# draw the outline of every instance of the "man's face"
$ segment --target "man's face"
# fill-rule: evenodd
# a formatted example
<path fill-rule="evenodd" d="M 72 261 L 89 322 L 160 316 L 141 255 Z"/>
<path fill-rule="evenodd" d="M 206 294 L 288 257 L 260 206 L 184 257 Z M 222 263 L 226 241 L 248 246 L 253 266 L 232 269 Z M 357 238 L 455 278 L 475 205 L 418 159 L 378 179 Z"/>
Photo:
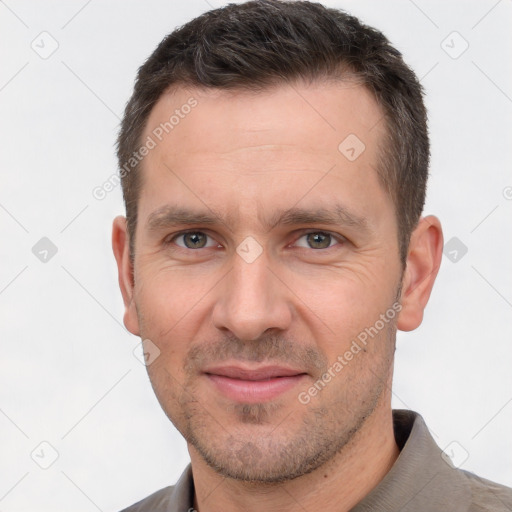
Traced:
<path fill-rule="evenodd" d="M 162 97 L 151 113 L 143 140 L 150 134 L 158 143 L 143 160 L 143 183 L 139 201 L 135 245 L 133 302 L 124 319 L 131 331 L 156 345 L 161 353 L 148 367 L 150 379 L 163 409 L 188 442 L 192 460 L 201 458 L 223 476 L 254 481 L 282 481 L 311 472 L 339 452 L 364 425 L 366 419 L 389 406 L 396 319 L 386 314 L 396 300 L 401 278 L 396 221 L 392 202 L 378 182 L 376 169 L 380 164 L 379 147 L 385 129 L 381 111 L 368 91 L 350 83 L 281 86 L 259 93 L 179 89 Z M 179 109 L 180 119 L 159 142 L 151 132 Z M 182 108 L 192 97 L 198 102 L 194 109 Z M 347 357 L 355 339 L 360 349 Z"/>

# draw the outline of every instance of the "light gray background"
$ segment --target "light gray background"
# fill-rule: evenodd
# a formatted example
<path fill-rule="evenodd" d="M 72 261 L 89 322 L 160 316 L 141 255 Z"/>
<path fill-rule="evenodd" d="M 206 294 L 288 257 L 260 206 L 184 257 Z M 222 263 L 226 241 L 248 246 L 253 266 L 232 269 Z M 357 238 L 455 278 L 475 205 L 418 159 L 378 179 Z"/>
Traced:
<path fill-rule="evenodd" d="M 1 150 L 0 220 L 1 224 L 0 307 L 2 322 L 0 372 L 0 509 L 4 511 L 115 511 L 162 487 L 174 483 L 189 460 L 185 443 L 159 408 L 143 366 L 133 353 L 138 341 L 122 325 L 123 310 L 110 243 L 111 219 L 123 211 L 119 186 L 99 202 L 91 193 L 115 172 L 114 143 L 121 114 L 132 89 L 136 70 L 166 33 L 222 1 L 28 1 L 0 0 L 1 64 L 0 68 Z M 468 250 L 453 263 L 446 255 L 422 326 L 416 332 L 399 334 L 395 368 L 394 407 L 415 409 L 423 415 L 441 447 L 447 448 L 458 465 L 493 480 L 512 486 L 512 354 L 511 187 L 512 95 L 511 0 L 450 1 L 327 1 L 325 4 L 344 8 L 383 31 L 404 54 L 426 87 L 432 140 L 432 167 L 426 212 L 438 215 L 443 223 L 446 242 L 455 236 Z M 59 251 L 44 263 L 31 250 L 42 237 L 48 237 Z M 55 449 L 59 458 L 46 469 L 51 462 Z M 59 48 L 47 57 L 54 44 Z"/>

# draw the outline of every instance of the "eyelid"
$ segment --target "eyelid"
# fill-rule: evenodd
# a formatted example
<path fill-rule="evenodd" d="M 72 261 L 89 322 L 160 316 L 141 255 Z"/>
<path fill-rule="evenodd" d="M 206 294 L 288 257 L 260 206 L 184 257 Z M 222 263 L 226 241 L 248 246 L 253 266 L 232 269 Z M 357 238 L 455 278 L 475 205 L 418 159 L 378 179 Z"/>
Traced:
<path fill-rule="evenodd" d="M 187 234 L 192 233 L 200 233 L 204 234 L 209 238 L 216 242 L 217 246 L 222 245 L 216 238 L 209 233 L 209 230 L 200 229 L 196 228 L 191 228 L 189 229 L 183 230 L 166 236 L 163 241 L 163 245 L 168 245 L 175 242 L 176 239 Z M 181 249 L 188 250 L 198 250 L 196 249 L 192 249 L 175 244 Z M 202 249 L 214 247 L 213 245 L 205 247 L 200 248 L 198 249 Z"/>
<path fill-rule="evenodd" d="M 345 237 L 338 233 L 332 232 L 328 230 L 318 229 L 308 229 L 306 230 L 301 230 L 294 240 L 290 245 L 294 245 L 299 240 L 305 236 L 312 234 L 319 233 L 331 236 L 335 240 L 339 243 L 328 247 L 324 249 L 317 249 L 309 248 L 317 251 L 325 251 L 333 248 L 337 245 L 347 243 L 350 241 Z M 300 248 L 305 248 L 304 246 Z"/>

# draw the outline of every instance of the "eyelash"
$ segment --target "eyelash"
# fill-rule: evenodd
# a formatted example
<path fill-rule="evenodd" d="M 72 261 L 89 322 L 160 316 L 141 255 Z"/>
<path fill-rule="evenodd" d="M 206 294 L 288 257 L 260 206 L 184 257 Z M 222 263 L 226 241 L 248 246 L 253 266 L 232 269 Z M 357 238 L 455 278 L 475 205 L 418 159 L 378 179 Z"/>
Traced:
<path fill-rule="evenodd" d="M 331 236 L 333 240 L 338 242 L 338 243 L 322 249 L 316 249 L 309 247 L 299 247 L 299 249 L 310 249 L 316 252 L 325 252 L 330 249 L 331 249 L 337 245 L 342 245 L 349 241 L 341 235 L 329 232 L 330 231 L 314 230 L 310 230 L 302 233 L 293 243 L 295 244 L 301 239 L 311 234 L 319 234 Z M 166 238 L 163 245 L 167 246 L 175 242 L 176 239 L 190 233 L 199 233 L 204 234 L 211 239 L 216 240 L 205 231 L 192 229 L 192 230 L 183 231 Z M 178 248 L 187 251 L 197 251 L 200 249 L 209 249 L 214 248 L 213 246 L 194 249 L 183 247 L 178 245 Z M 221 245 L 221 244 L 217 242 L 217 247 Z"/>
<path fill-rule="evenodd" d="M 191 230 L 183 231 L 169 237 L 164 241 L 165 245 L 168 245 L 175 242 L 175 240 L 187 234 L 200 233 L 205 235 L 211 239 L 214 240 L 214 238 L 206 232 L 199 230 L 193 229 Z M 178 246 L 180 249 L 192 251 L 195 250 L 199 250 L 197 249 L 192 249 L 184 247 Z M 217 242 L 218 245 L 222 245 L 221 244 Z M 213 248 L 211 247 L 204 247 L 207 248 Z M 205 248 L 201 248 L 199 249 L 203 249 Z"/>

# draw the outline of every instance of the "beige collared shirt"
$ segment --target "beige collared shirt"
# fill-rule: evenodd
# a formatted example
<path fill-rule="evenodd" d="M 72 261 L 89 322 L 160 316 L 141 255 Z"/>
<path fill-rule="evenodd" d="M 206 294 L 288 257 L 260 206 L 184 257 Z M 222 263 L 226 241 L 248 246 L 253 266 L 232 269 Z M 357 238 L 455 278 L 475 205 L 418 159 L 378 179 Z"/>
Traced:
<path fill-rule="evenodd" d="M 392 468 L 383 479 L 351 512 L 457 512 L 512 511 L 512 489 L 492 482 L 460 469 L 454 467 L 436 444 L 428 430 L 422 417 L 413 411 L 403 410 L 393 410 L 395 440 L 400 450 L 400 454 Z M 194 487 L 190 463 L 175 485 L 163 489 L 124 510 L 123 512 L 193 512 Z"/>

